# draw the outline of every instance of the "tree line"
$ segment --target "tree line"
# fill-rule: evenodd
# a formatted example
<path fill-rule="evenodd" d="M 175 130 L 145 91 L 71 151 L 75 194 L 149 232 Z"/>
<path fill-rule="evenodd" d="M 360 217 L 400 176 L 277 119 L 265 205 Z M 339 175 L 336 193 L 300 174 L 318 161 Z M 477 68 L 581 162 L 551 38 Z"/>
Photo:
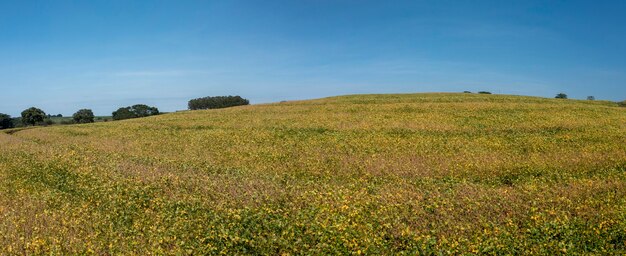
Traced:
<path fill-rule="evenodd" d="M 46 114 L 43 110 L 35 107 L 31 107 L 21 112 L 21 116 L 12 118 L 10 115 L 0 113 L 0 129 L 5 129 L 17 127 L 32 126 L 45 126 L 55 124 L 52 120 L 53 117 L 63 118 L 61 114 L 55 115 Z M 188 102 L 188 110 L 209 109 L 213 109 L 230 107 L 244 105 L 249 105 L 249 100 L 243 98 L 239 96 L 216 96 L 212 97 L 206 97 L 193 99 Z M 121 107 L 112 113 L 112 120 L 120 120 L 145 117 L 162 114 L 158 108 L 142 104 L 137 104 L 131 106 Z M 60 124 L 82 124 L 95 122 L 95 115 L 91 109 L 81 109 L 72 115 L 71 120 L 63 120 Z M 108 122 L 108 119 L 103 120 Z"/>

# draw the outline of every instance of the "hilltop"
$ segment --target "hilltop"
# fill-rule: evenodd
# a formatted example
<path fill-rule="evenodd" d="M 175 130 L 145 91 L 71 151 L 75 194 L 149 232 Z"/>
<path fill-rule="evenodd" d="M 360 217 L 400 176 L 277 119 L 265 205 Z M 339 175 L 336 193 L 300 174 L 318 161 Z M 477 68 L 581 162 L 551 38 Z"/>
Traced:
<path fill-rule="evenodd" d="M 188 111 L 122 121 L 28 129 L 0 135 L 0 253 L 189 254 L 305 254 L 478 253 L 503 254 L 626 253 L 626 110 L 610 102 L 551 99 L 517 96 L 435 93 L 429 94 L 355 95 L 210 110 Z"/>

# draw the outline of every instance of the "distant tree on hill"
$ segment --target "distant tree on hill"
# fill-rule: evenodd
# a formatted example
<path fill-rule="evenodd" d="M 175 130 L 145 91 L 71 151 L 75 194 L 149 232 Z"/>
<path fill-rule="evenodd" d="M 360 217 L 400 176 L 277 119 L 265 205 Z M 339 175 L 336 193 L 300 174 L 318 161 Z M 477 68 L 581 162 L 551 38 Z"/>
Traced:
<path fill-rule="evenodd" d="M 142 104 L 138 104 L 132 106 L 119 108 L 118 110 L 112 113 L 113 120 L 119 120 L 144 117 L 161 114 L 160 113 L 157 107 L 152 107 Z"/>
<path fill-rule="evenodd" d="M 480 91 L 477 93 L 482 94 L 493 94 L 491 92 L 485 91 Z"/>
<path fill-rule="evenodd" d="M 587 99 L 588 100 L 592 101 L 596 99 L 595 98 L 594 96 L 588 96 Z"/>
<path fill-rule="evenodd" d="M 620 102 L 618 102 L 618 106 L 622 107 L 626 107 L 626 100 Z"/>
<path fill-rule="evenodd" d="M 13 120 L 9 115 L 0 113 L 0 129 L 4 129 L 13 128 L 14 126 Z"/>
<path fill-rule="evenodd" d="M 73 114 L 73 121 L 76 123 L 93 123 L 95 117 L 91 109 L 82 109 Z"/>
<path fill-rule="evenodd" d="M 57 114 L 56 117 L 63 117 L 63 115 L 61 114 Z"/>
<path fill-rule="evenodd" d="M 216 96 L 214 97 L 208 97 L 193 99 L 189 101 L 188 106 L 189 110 L 208 109 L 213 109 L 224 108 L 243 105 L 249 105 L 249 101 L 239 96 Z"/>
<path fill-rule="evenodd" d="M 470 91 L 465 91 L 462 93 L 473 93 Z"/>
<path fill-rule="evenodd" d="M 558 99 L 566 99 L 569 97 L 564 93 L 560 93 L 556 95 L 555 98 Z"/>
<path fill-rule="evenodd" d="M 31 125 L 33 126 L 37 124 L 42 124 L 46 118 L 46 114 L 43 110 L 33 107 L 30 108 L 25 110 L 21 113 L 22 119 L 22 123 L 25 125 Z"/>

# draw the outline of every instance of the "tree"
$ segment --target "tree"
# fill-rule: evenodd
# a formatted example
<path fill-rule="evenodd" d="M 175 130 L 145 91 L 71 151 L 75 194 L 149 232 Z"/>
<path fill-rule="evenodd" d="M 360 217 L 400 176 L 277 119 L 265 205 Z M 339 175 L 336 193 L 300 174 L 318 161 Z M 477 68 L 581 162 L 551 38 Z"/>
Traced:
<path fill-rule="evenodd" d="M 588 96 L 587 99 L 588 100 L 592 101 L 596 99 L 595 98 L 594 96 Z"/>
<path fill-rule="evenodd" d="M 73 114 L 73 121 L 76 123 L 93 123 L 95 117 L 91 109 L 82 109 Z"/>
<path fill-rule="evenodd" d="M 564 93 L 560 93 L 556 95 L 555 98 L 558 99 L 566 99 L 569 97 Z"/>
<path fill-rule="evenodd" d="M 485 91 L 480 91 L 477 93 L 482 94 L 493 94 L 491 92 Z"/>
<path fill-rule="evenodd" d="M 137 117 L 145 117 L 159 114 L 159 110 L 157 108 L 148 106 L 143 104 L 136 104 L 138 105 L 131 106 L 131 111 L 134 112 Z"/>
<path fill-rule="evenodd" d="M 143 104 L 138 104 L 132 106 L 119 108 L 118 110 L 112 113 L 113 120 L 121 120 L 135 118 L 151 116 L 160 114 L 159 110 L 155 107 L 151 107 Z"/>
<path fill-rule="evenodd" d="M 43 110 L 33 107 L 30 108 L 25 110 L 21 113 L 22 119 L 22 123 L 25 125 L 34 125 L 42 123 L 46 117 L 46 113 Z"/>
<path fill-rule="evenodd" d="M 243 98 L 239 96 L 216 96 L 212 97 L 208 97 L 193 99 L 188 102 L 188 107 L 190 110 L 207 109 L 211 109 L 224 108 L 243 105 L 249 105 L 249 100 Z"/>
<path fill-rule="evenodd" d="M 14 126 L 13 120 L 9 115 L 0 113 L 0 129 L 4 129 L 13 128 Z"/>
<path fill-rule="evenodd" d="M 626 107 L 626 100 L 620 102 L 618 102 L 618 106 L 622 107 Z"/>

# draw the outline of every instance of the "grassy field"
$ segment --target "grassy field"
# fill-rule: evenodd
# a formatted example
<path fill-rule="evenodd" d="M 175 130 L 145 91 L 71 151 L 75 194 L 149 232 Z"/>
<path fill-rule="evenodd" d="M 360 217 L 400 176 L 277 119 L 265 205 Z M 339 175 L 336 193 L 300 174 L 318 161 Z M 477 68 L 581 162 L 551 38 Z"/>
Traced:
<path fill-rule="evenodd" d="M 564 100 L 513 96 L 462 94 L 408 94 L 404 95 L 359 95 L 202 111 L 188 111 L 125 121 L 28 129 L 9 134 L 0 133 L 0 254 L 240 254 L 512 254 L 626 254 L 626 109 L 609 102 Z"/>

